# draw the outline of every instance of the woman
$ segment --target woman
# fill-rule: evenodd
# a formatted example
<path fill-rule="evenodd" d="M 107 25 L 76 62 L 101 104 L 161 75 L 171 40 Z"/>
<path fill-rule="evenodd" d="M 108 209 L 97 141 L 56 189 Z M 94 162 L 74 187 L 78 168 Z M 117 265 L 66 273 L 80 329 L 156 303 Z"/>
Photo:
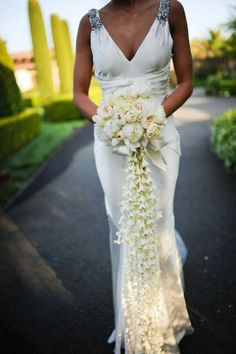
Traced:
<path fill-rule="evenodd" d="M 180 2 L 176 0 L 113 0 L 99 10 L 91 9 L 81 20 L 78 31 L 76 46 L 76 57 L 74 69 L 74 103 L 85 117 L 94 124 L 92 117 L 96 114 L 97 106 L 88 98 L 88 93 L 93 65 L 95 66 L 95 75 L 102 88 L 103 95 L 114 92 L 117 88 L 126 86 L 140 78 L 149 82 L 155 95 L 159 100 L 163 107 L 167 122 L 162 135 L 168 144 L 161 149 L 168 166 L 166 172 L 156 166 L 149 161 L 153 179 L 157 186 L 157 197 L 164 213 L 159 228 L 161 283 L 163 300 L 161 314 L 163 349 L 164 353 L 180 353 L 178 344 L 183 337 L 194 332 L 189 318 L 184 296 L 184 282 L 182 270 L 182 266 L 186 259 L 187 249 L 182 239 L 175 229 L 175 221 L 173 211 L 173 202 L 181 152 L 180 143 L 180 137 L 174 122 L 173 114 L 191 96 L 193 88 L 192 60 L 188 36 L 188 31 L 184 9 Z M 124 246 L 115 244 L 116 233 L 119 228 L 120 209 L 119 204 L 121 200 L 122 189 L 125 179 L 124 168 L 127 164 L 127 157 L 112 153 L 110 146 L 105 145 L 99 140 L 94 125 L 94 152 L 97 171 L 104 193 L 104 198 L 110 231 L 110 244 L 112 271 L 114 313 L 115 317 L 115 328 L 108 339 L 109 343 L 115 342 L 114 353 L 119 354 L 124 347 L 126 354 L 143 354 L 134 343 L 130 347 L 126 340 L 123 310 L 121 303 L 121 294 L 125 257 L 128 257 Z M 178 84 L 174 91 L 168 95 L 169 74 L 171 57 L 173 62 Z M 144 354 L 158 354 L 162 351 L 149 348 Z"/>

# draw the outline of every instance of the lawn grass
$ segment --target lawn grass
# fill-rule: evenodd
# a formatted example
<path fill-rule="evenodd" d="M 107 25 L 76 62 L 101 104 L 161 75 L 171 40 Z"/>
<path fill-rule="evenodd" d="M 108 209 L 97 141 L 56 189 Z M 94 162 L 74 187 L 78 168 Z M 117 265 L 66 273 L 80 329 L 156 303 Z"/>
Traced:
<path fill-rule="evenodd" d="M 10 176 L 10 181 L 0 189 L 0 205 L 4 206 L 7 202 L 16 192 L 20 190 L 27 181 L 39 168 L 43 163 L 55 153 L 62 143 L 72 135 L 75 129 L 81 127 L 88 122 L 86 118 L 81 120 L 73 121 L 49 122 L 42 120 L 40 124 L 40 132 L 34 139 L 23 146 L 17 151 L 12 153 L 0 161 L 0 170 L 5 170 L 9 172 Z M 89 98 L 97 105 L 101 104 L 102 92 L 99 84 L 94 76 L 92 76 L 91 83 L 89 90 Z"/>
<path fill-rule="evenodd" d="M 6 203 L 22 186 L 43 163 L 45 161 L 55 153 L 62 143 L 72 135 L 73 135 L 75 129 L 84 126 L 87 122 L 87 119 L 54 123 L 42 121 L 40 124 L 40 132 L 35 138 L 23 146 L 18 150 L 0 161 L 0 169 L 3 170 L 9 171 L 10 175 L 10 180 L 0 191 L 0 203 L 3 207 Z"/>

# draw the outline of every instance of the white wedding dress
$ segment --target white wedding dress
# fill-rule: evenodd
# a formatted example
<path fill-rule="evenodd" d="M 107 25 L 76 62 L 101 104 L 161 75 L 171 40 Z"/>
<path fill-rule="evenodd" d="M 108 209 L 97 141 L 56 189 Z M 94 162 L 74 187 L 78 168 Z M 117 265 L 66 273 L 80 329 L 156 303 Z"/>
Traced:
<path fill-rule="evenodd" d="M 179 162 L 181 153 L 180 136 L 174 122 L 174 118 L 171 114 L 167 119 L 167 123 L 162 133 L 165 140 L 168 144 L 162 148 L 162 153 L 168 163 L 166 171 L 156 166 L 148 159 L 152 177 L 157 187 L 156 191 L 160 206 L 164 213 L 159 227 L 161 282 L 164 302 L 161 311 L 161 320 L 164 327 L 165 345 L 165 353 L 180 353 L 178 344 L 183 337 L 194 332 L 187 309 L 184 294 L 184 280 L 182 268 L 187 256 L 188 251 L 180 235 L 175 229 L 175 220 L 173 210 L 173 205 L 176 182 L 178 176 Z M 170 33 L 168 20 L 169 0 L 161 0 L 156 16 L 148 32 L 133 58 L 129 61 L 114 41 L 102 23 L 98 9 L 89 10 L 88 15 L 91 26 L 91 46 L 96 78 L 101 86 L 103 95 L 114 92 L 118 88 L 123 87 L 139 79 L 145 79 L 151 83 L 154 94 L 162 101 L 168 92 L 170 64 L 173 40 Z M 103 144 L 98 138 L 96 131 L 96 125 L 94 125 L 94 154 L 97 171 L 104 193 L 104 199 L 110 232 L 110 248 L 112 272 L 114 315 L 114 329 L 108 339 L 108 343 L 115 342 L 114 353 L 121 354 L 121 348 L 125 348 L 125 354 L 144 354 L 137 351 L 129 353 L 124 340 L 124 321 L 121 303 L 121 291 L 126 253 L 126 246 L 114 243 L 116 232 L 120 226 L 118 222 L 121 215 L 119 202 L 122 198 L 122 187 L 125 181 L 125 174 L 124 170 L 127 166 L 127 156 L 118 155 L 112 152 L 111 146 Z"/>

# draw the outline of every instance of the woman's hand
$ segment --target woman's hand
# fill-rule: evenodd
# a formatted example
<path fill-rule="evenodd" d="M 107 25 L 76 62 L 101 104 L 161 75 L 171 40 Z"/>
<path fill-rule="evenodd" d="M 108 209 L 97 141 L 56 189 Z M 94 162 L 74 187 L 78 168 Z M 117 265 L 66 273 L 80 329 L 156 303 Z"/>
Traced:
<path fill-rule="evenodd" d="M 166 113 L 167 117 L 177 110 L 191 95 L 193 91 L 193 67 L 192 58 L 189 40 L 187 23 L 183 6 L 179 1 L 175 0 L 171 0 L 170 3 L 169 16 L 169 20 L 170 30 L 173 40 L 173 51 L 172 49 L 173 57 L 172 57 L 177 80 L 177 88 L 168 96 L 163 100 L 162 104 Z"/>
<path fill-rule="evenodd" d="M 73 101 L 76 107 L 78 108 L 82 115 L 86 117 L 90 122 L 94 124 L 94 122 L 91 117 L 96 114 L 97 106 L 90 100 L 88 96 L 88 92 L 91 80 L 93 64 L 91 48 L 90 47 L 90 34 L 91 28 L 89 20 L 87 15 L 84 15 L 81 20 L 79 26 L 76 41 L 76 54 L 74 67 L 73 82 Z"/>

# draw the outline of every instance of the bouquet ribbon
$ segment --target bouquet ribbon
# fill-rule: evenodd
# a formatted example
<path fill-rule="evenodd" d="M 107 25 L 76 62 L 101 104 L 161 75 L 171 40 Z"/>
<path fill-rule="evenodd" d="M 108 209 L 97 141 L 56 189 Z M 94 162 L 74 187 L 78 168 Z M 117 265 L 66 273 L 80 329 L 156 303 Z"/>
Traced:
<path fill-rule="evenodd" d="M 152 140 L 152 143 L 149 143 L 146 148 L 146 153 L 149 158 L 150 158 L 154 165 L 158 167 L 164 171 L 166 171 L 166 167 L 167 163 L 165 159 L 162 151 L 163 147 L 167 146 L 169 144 L 165 142 L 160 140 L 160 138 L 157 140 Z M 129 156 L 129 148 L 123 145 L 121 146 L 113 146 L 113 152 L 118 154 L 120 155 Z"/>

